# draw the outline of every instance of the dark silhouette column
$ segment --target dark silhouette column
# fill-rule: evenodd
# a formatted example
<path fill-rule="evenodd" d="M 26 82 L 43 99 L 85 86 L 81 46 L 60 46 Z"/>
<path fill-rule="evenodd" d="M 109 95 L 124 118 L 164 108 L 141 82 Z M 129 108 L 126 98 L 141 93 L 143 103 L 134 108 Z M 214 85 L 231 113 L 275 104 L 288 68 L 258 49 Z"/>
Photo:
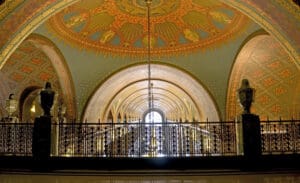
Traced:
<path fill-rule="evenodd" d="M 43 116 L 35 118 L 34 124 L 33 135 L 32 153 L 34 158 L 39 159 L 46 159 L 50 157 L 51 147 L 51 118 Z"/>
<path fill-rule="evenodd" d="M 262 152 L 261 149 L 261 140 L 260 127 L 260 123 L 259 116 L 252 114 L 242 114 L 242 124 L 243 142 L 243 146 L 244 154 L 245 158 L 250 159 L 254 159 L 260 157 Z"/>
<path fill-rule="evenodd" d="M 37 159 L 46 159 L 50 157 L 51 149 L 51 116 L 50 112 L 53 105 L 54 97 L 55 93 L 51 88 L 51 83 L 47 82 L 45 88 L 40 93 L 41 106 L 44 112 L 43 116 L 35 118 L 33 133 L 33 140 L 32 149 L 33 157 Z"/>
<path fill-rule="evenodd" d="M 254 159 L 259 158 L 262 152 L 261 147 L 261 142 L 260 123 L 259 116 L 252 114 L 250 110 L 252 102 L 254 101 L 253 99 L 254 93 L 254 89 L 250 87 L 249 81 L 247 79 L 243 79 L 242 84 L 238 91 L 239 99 L 240 102 L 244 110 L 241 116 L 242 118 L 242 127 L 243 147 L 244 157 L 247 159 Z"/>

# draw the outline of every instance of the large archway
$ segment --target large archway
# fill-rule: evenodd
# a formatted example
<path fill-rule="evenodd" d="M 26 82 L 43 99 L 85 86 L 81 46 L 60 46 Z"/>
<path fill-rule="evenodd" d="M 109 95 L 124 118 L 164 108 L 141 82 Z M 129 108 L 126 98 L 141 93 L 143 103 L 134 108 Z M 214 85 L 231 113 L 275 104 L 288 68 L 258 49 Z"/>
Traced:
<path fill-rule="evenodd" d="M 173 121 L 202 121 L 207 119 L 213 121 L 219 121 L 219 114 L 214 102 L 210 95 L 204 87 L 192 77 L 188 74 L 178 69 L 166 65 L 156 64 L 151 64 L 151 82 L 153 85 L 153 91 L 154 107 L 162 111 L 165 115 L 166 119 Z M 92 121 L 107 121 L 109 115 L 111 111 L 115 120 L 120 112 L 122 116 L 131 116 L 132 119 L 141 119 L 143 115 L 148 109 L 147 66 L 146 64 L 141 64 L 124 69 L 110 77 L 98 88 L 91 97 L 85 109 L 83 120 Z"/>

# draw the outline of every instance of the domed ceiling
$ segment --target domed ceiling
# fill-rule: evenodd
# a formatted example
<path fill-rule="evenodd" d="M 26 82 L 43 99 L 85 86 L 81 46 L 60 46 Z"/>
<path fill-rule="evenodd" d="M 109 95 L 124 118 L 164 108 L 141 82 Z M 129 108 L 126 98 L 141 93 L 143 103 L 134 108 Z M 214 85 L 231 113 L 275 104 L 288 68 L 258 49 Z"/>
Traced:
<path fill-rule="evenodd" d="M 154 105 L 158 108 L 162 108 L 167 118 L 178 118 L 176 111 L 193 111 L 187 113 L 188 117 L 201 120 L 205 118 L 215 119 L 206 115 L 207 106 L 203 98 L 209 98 L 217 117 L 224 118 L 236 114 L 237 109 L 236 96 L 232 97 L 239 85 L 239 79 L 244 76 L 249 78 L 257 90 L 265 90 L 257 79 L 258 86 L 251 78 L 255 78 L 248 68 L 251 64 L 254 70 L 261 65 L 252 62 L 256 57 L 250 57 L 241 60 L 249 61 L 244 68 L 239 70 L 234 78 L 235 65 L 239 65 L 239 51 L 249 53 L 249 47 L 243 48 L 248 41 L 259 34 L 268 32 L 275 42 L 279 40 L 278 47 L 283 46 L 288 52 L 283 59 L 280 54 L 268 61 L 274 61 L 279 58 L 283 60 L 288 60 L 288 54 L 297 59 L 297 53 L 293 51 L 297 46 L 299 36 L 297 30 L 299 17 L 292 1 L 278 0 L 263 1 L 259 0 L 243 0 L 239 1 L 223 0 L 152 0 L 150 12 L 150 41 L 148 45 L 148 30 L 147 7 L 144 0 L 70 0 L 66 1 L 40 0 L 28 0 L 24 1 L 8 1 L 11 8 L 18 7 L 2 20 L 0 30 L 5 35 L 9 32 L 10 36 L 0 36 L 0 43 L 4 50 L 0 56 L 0 68 L 6 68 L 15 54 L 8 58 L 10 53 L 19 52 L 18 46 L 29 45 L 21 43 L 31 32 L 48 40 L 39 42 L 38 47 L 42 47 L 44 52 L 49 57 L 60 80 L 60 86 L 73 92 L 73 87 L 65 87 L 67 82 L 74 83 L 74 92 L 69 96 L 74 98 L 78 112 L 76 117 L 82 119 L 90 103 L 96 102 L 97 107 L 102 107 L 94 113 L 94 119 L 86 118 L 96 121 L 98 117 L 104 120 L 109 112 L 116 108 L 121 112 L 125 109 L 138 107 L 137 112 L 145 111 L 147 107 L 147 96 L 146 69 L 138 79 L 137 74 L 129 69 L 147 64 L 147 47 L 151 46 L 151 67 L 153 72 L 156 64 L 158 69 L 167 66 L 174 69 L 168 75 L 152 77 L 154 86 L 153 91 Z M 182 79 L 190 76 L 202 87 L 206 97 L 197 98 L 199 90 L 191 90 L 191 86 L 196 85 L 185 82 L 167 88 L 166 84 L 175 83 L 183 78 L 172 81 L 173 75 L 179 75 L 177 69 L 188 75 Z M 105 83 L 120 73 L 128 73 L 127 78 L 120 77 L 127 86 L 114 93 L 117 87 L 108 86 L 109 97 L 104 98 L 101 92 Z M 265 95 L 258 94 L 256 101 L 262 105 L 253 105 L 253 111 L 261 110 L 268 111 L 268 116 L 275 114 L 287 114 L 286 109 L 278 112 L 277 101 L 273 111 L 266 108 L 262 100 Z M 276 85 L 272 92 L 287 100 L 280 87 L 288 85 Z M 137 79 L 136 83 L 129 86 L 128 79 Z M 274 55 L 271 47 L 265 42 L 270 54 Z M 145 98 L 145 102 L 139 102 L 135 98 Z M 176 97 L 169 97 L 171 93 L 177 93 Z M 103 105 L 102 96 L 108 104 Z M 22 69 L 18 64 L 14 70 Z M 189 115 L 196 111 L 200 115 Z M 175 108 L 170 108 L 172 100 Z M 294 106 L 299 104 L 293 104 L 292 109 L 299 109 Z M 98 97 L 96 101 L 90 100 L 94 97 Z M 53 54 L 57 50 L 62 54 Z M 231 84 L 232 79 L 238 84 Z M 182 99 L 187 98 L 186 102 L 176 98 Z M 292 93 L 291 89 L 284 93 Z M 20 4 L 12 6 L 13 2 Z M 10 9 L 3 9 L 8 13 Z M 273 69 L 266 66 L 262 68 Z M 228 87 L 233 88 L 227 92 Z M 261 45 L 262 50 L 267 50 Z"/>
<path fill-rule="evenodd" d="M 106 54 L 130 55 L 131 56 L 144 55 L 147 53 L 148 37 L 148 30 L 147 7 L 144 0 L 130 0 L 126 1 L 122 0 L 85 0 L 77 2 L 73 5 L 68 7 L 51 18 L 48 22 L 48 26 L 62 39 L 81 48 L 90 49 Z M 244 27 L 246 27 L 247 18 L 230 7 L 215 0 L 153 0 L 150 9 L 150 39 L 151 53 L 154 55 L 163 55 L 183 53 L 189 51 L 193 51 L 217 45 L 224 42 L 242 32 Z"/>

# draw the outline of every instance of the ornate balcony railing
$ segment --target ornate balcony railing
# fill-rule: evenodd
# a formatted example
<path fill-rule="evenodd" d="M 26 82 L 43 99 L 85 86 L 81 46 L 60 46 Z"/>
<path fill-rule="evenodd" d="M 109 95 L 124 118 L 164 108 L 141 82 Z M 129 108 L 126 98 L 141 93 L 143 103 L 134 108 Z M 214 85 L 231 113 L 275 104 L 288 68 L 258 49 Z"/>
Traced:
<path fill-rule="evenodd" d="M 0 155 L 31 156 L 32 154 L 32 140 L 33 128 L 33 124 L 25 123 L 0 123 Z"/>
<path fill-rule="evenodd" d="M 156 123 L 87 123 L 53 123 L 51 128 L 51 148 L 52 156 L 67 157 L 188 157 L 193 156 L 197 157 L 206 156 L 233 156 L 242 155 L 240 146 L 243 145 L 241 135 L 239 130 L 241 123 L 232 121 L 228 122 L 188 122 L 180 123 L 176 122 Z M 300 154 L 300 120 L 290 120 L 288 121 L 261 121 L 261 141 L 263 154 Z M 33 123 L 0 123 L 0 155 L 5 156 L 11 155 L 22 156 L 32 156 L 33 128 Z"/>
<path fill-rule="evenodd" d="M 299 154 L 300 152 L 300 121 L 298 120 L 280 120 L 278 121 L 262 121 L 260 122 L 261 128 L 261 132 L 262 152 L 264 154 Z"/>
<path fill-rule="evenodd" d="M 85 156 L 108 157 L 158 157 L 163 156 L 172 157 L 195 156 L 200 156 L 213 155 L 217 156 L 236 155 L 237 153 L 236 147 L 235 122 L 229 122 L 223 123 L 217 122 L 211 122 L 207 123 L 156 123 L 152 124 L 140 123 L 130 123 L 124 124 L 108 123 L 92 124 L 94 123 L 74 124 L 62 124 L 57 126 L 59 133 L 57 141 L 58 143 L 58 156 Z"/>

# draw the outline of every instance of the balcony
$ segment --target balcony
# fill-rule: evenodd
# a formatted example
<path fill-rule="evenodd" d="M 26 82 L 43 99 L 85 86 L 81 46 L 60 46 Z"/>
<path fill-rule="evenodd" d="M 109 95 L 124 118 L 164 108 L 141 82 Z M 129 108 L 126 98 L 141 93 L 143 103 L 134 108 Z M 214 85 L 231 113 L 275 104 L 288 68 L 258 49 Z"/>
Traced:
<path fill-rule="evenodd" d="M 249 138 L 255 140 L 255 135 L 251 131 L 247 132 L 240 121 L 204 122 L 186 122 L 140 123 L 51 123 L 49 128 L 36 135 L 36 126 L 31 123 L 0 123 L 0 153 L 2 161 L 2 167 L 12 167 L 32 168 L 43 167 L 47 162 L 47 168 L 51 167 L 56 169 L 67 168 L 93 168 L 97 169 L 116 168 L 166 168 L 170 169 L 201 168 L 279 168 L 295 168 L 299 162 L 300 144 L 300 120 L 280 120 L 276 121 L 259 121 L 259 142 L 252 143 L 261 146 L 258 149 L 249 145 Z M 33 150 L 38 148 L 43 151 L 49 151 L 49 156 L 37 156 Z M 43 136 L 49 131 L 48 137 Z M 261 152 L 258 156 L 254 152 Z M 248 147 L 248 153 L 244 149 Z"/>

